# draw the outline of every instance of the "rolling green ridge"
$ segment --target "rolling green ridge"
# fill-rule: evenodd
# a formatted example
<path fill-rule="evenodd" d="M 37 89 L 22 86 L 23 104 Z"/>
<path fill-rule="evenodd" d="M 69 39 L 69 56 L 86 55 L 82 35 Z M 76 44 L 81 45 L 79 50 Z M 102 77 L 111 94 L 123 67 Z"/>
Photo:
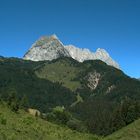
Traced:
<path fill-rule="evenodd" d="M 84 133 L 86 132 L 105 136 L 111 134 L 116 131 L 128 125 L 136 120 L 140 118 L 140 83 L 137 79 L 133 79 L 123 73 L 122 71 L 108 65 L 103 62 L 98 60 L 92 61 L 87 61 L 80 63 L 76 61 L 71 58 L 61 58 L 51 61 L 34 62 L 30 61 L 25 61 L 21 59 L 13 58 L 6 58 L 0 57 L 0 98 L 9 104 L 16 111 L 21 108 L 27 109 L 28 108 L 33 108 L 37 109 L 43 113 L 47 116 L 48 121 L 61 125 L 67 126 L 72 129 Z"/>

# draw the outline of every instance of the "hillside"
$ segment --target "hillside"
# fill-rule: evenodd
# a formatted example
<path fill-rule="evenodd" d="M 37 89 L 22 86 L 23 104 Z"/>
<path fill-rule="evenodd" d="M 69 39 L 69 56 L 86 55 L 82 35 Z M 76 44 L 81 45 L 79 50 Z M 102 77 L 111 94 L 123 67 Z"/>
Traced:
<path fill-rule="evenodd" d="M 58 59 L 40 66 L 35 71 L 38 77 L 43 79 L 47 79 L 53 82 L 59 82 L 65 87 L 79 94 L 83 101 L 76 104 L 69 109 L 76 117 L 81 119 L 79 120 L 86 121 L 88 128 L 91 132 L 95 132 L 97 134 L 103 134 L 107 135 L 124 126 L 130 123 L 136 119 L 131 119 L 127 121 L 117 122 L 117 118 L 114 118 L 114 114 L 116 116 L 119 109 L 122 114 L 128 110 L 120 109 L 127 104 L 127 108 L 131 107 L 131 105 L 135 104 L 140 101 L 140 83 L 137 79 L 132 79 L 126 75 L 120 70 L 114 68 L 107 65 L 101 61 L 98 60 L 94 61 L 87 61 L 80 63 L 76 61 L 69 58 L 60 58 Z M 117 129 L 114 130 L 114 124 Z M 124 120 L 128 120 L 125 117 Z M 110 122 L 111 119 L 114 122 Z M 135 116 L 139 116 L 139 113 L 138 114 Z M 139 110 L 135 111 L 139 112 Z"/>
<path fill-rule="evenodd" d="M 125 127 L 109 136 L 104 139 L 105 140 L 139 140 L 140 138 L 140 120 L 138 120 L 134 122 L 126 127 Z"/>
<path fill-rule="evenodd" d="M 34 69 L 36 74 L 37 74 L 38 77 L 45 79 L 47 79 L 53 82 L 57 82 L 62 83 L 63 86 L 72 90 L 75 91 L 76 89 L 81 87 L 81 84 L 78 78 L 78 80 L 75 80 L 78 76 L 81 71 L 83 70 L 82 67 L 78 66 L 79 63 L 78 62 L 74 60 L 69 58 L 64 58 L 66 59 L 58 59 L 48 63 L 44 63 L 46 64 L 40 66 L 35 69 Z"/>
<path fill-rule="evenodd" d="M 44 80 L 37 77 L 34 73 L 33 68 L 38 66 L 38 65 L 42 64 L 41 62 L 37 63 L 23 61 L 23 60 L 14 58 L 6 59 L 5 58 L 0 61 L 0 94 L 3 99 L 7 100 L 9 95 L 10 96 L 15 96 L 20 100 L 24 97 L 26 97 L 29 103 L 30 107 L 36 108 L 42 111 L 42 112 L 46 112 L 49 108 L 57 106 L 70 106 L 76 99 L 75 94 L 74 96 L 73 92 L 66 88 L 61 86 L 59 83 L 53 83 L 47 80 Z M 28 104 L 24 105 L 28 107 Z"/>
<path fill-rule="evenodd" d="M 98 137 L 94 136 L 90 134 L 79 133 L 71 130 L 66 127 L 58 125 L 53 124 L 49 122 L 43 120 L 39 118 L 37 118 L 29 114 L 22 110 L 18 110 L 20 111 L 17 113 L 15 113 L 8 108 L 7 105 L 3 104 L 0 103 L 0 140 L 24 140 L 22 139 L 29 140 L 79 140 L 98 140 Z"/>
<path fill-rule="evenodd" d="M 123 73 L 122 71 L 110 66 L 103 62 L 99 60 L 95 60 L 85 61 L 81 63 L 71 58 L 64 57 L 51 61 L 44 61 L 38 62 L 26 61 L 21 59 L 13 58 L 6 58 L 0 57 L 0 95 L 1 99 L 10 104 L 16 104 L 18 108 L 35 108 L 46 114 L 48 121 L 59 124 L 62 124 L 80 132 L 88 132 L 99 135 L 108 135 L 114 132 L 131 123 L 140 117 L 140 83 L 137 79 L 133 79 Z M 58 109 L 58 112 L 55 110 Z"/>
<path fill-rule="evenodd" d="M 5 103 L 0 103 L 0 140 L 24 140 L 22 139 L 31 140 L 139 140 L 140 138 L 140 120 L 135 121 L 135 122 L 108 136 L 104 138 L 98 137 L 94 135 L 83 133 L 81 133 L 71 130 L 68 128 L 64 126 L 54 124 L 49 122 L 33 116 L 29 114 L 22 110 L 19 110 L 18 113 L 13 112 Z"/>

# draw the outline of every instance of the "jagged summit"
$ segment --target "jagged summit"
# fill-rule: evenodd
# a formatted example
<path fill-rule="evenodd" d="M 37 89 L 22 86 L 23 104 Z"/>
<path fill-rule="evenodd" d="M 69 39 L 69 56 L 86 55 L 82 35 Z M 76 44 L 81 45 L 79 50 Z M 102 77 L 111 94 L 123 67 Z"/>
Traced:
<path fill-rule="evenodd" d="M 42 37 L 34 43 L 27 53 L 24 55 L 24 59 L 29 60 L 36 61 L 51 60 L 56 59 L 63 56 L 70 57 L 70 56 L 69 52 L 65 49 L 63 45 L 59 40 L 56 35 L 51 35 L 53 36 L 48 36 Z"/>
<path fill-rule="evenodd" d="M 44 36 L 42 37 L 34 43 L 27 53 L 24 55 L 23 59 L 28 60 L 36 61 L 51 60 L 56 59 L 60 57 L 71 57 L 76 60 L 80 62 L 82 62 L 86 60 L 97 60 L 97 59 L 101 60 L 109 65 L 113 66 L 117 68 L 119 68 L 119 67 L 118 63 L 115 62 L 104 49 L 98 48 L 96 52 L 92 52 L 88 49 L 85 48 L 85 49 L 78 48 L 72 45 L 63 45 L 63 44 L 55 34 L 54 35 L 48 36 Z"/>
<path fill-rule="evenodd" d="M 58 39 L 57 35 L 55 34 L 54 33 L 51 37 L 55 39 Z"/>
<path fill-rule="evenodd" d="M 69 52 L 72 58 L 78 60 L 76 61 L 82 62 L 86 60 L 101 60 L 109 65 L 113 66 L 119 69 L 119 64 L 112 59 L 106 51 L 106 50 L 98 48 L 96 52 L 95 53 L 90 51 L 89 49 L 81 49 L 76 47 L 72 45 L 67 45 L 69 46 L 65 46 L 65 47 Z"/>

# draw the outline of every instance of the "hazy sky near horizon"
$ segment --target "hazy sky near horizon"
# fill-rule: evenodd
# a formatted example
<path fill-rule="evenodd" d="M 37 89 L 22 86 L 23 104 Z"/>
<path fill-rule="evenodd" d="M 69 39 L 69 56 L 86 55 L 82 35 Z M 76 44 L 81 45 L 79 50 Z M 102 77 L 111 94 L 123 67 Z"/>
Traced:
<path fill-rule="evenodd" d="M 36 40 L 41 36 L 54 34 L 55 33 L 64 44 L 72 44 L 78 47 L 83 48 L 87 48 L 95 52 L 97 48 L 102 48 L 106 49 L 109 53 L 111 57 L 119 63 L 121 68 L 124 72 L 130 76 L 135 77 L 140 77 L 140 0 L 0 0 L 0 55 L 8 57 L 22 57 L 32 44 Z"/>

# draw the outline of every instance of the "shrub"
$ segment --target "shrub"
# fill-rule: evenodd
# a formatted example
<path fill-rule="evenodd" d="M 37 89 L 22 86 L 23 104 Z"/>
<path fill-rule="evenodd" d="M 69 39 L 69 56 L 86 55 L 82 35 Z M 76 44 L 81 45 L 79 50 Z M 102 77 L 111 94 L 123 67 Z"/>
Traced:
<path fill-rule="evenodd" d="M 72 116 L 71 115 L 68 111 L 66 111 L 64 107 L 56 106 L 58 107 L 53 108 L 51 113 L 49 113 L 47 114 L 47 118 L 49 121 L 53 121 L 59 123 L 65 124 L 70 120 Z"/>
<path fill-rule="evenodd" d="M 0 116 L 0 122 L 2 125 L 6 125 L 7 123 L 7 119 L 2 116 Z"/>
<path fill-rule="evenodd" d="M 82 122 L 76 119 L 72 119 L 68 121 L 67 124 L 68 127 L 74 130 L 76 130 L 80 132 L 86 132 L 87 130 L 87 129 L 83 124 Z"/>

